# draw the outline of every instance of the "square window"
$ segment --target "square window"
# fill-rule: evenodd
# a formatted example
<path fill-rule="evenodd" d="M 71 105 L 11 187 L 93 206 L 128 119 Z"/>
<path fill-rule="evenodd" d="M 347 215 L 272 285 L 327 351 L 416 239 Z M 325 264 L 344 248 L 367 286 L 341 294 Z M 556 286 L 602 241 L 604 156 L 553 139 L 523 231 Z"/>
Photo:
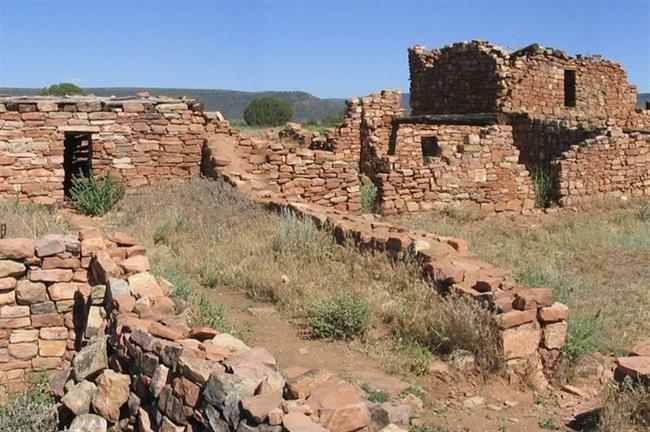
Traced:
<path fill-rule="evenodd" d="M 426 136 L 421 138 L 421 142 L 422 156 L 425 158 L 436 157 L 440 157 L 442 154 L 442 150 L 438 143 L 437 137 L 433 136 Z"/>

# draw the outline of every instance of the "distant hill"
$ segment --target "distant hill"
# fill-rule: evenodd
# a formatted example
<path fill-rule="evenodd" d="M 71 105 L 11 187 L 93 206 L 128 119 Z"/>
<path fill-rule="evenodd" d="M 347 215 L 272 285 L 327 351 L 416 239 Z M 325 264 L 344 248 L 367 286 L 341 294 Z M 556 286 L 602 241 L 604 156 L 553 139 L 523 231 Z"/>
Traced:
<path fill-rule="evenodd" d="M 295 121 L 321 120 L 329 116 L 340 116 L 345 108 L 343 103 L 328 99 L 321 99 L 306 92 L 292 91 L 247 92 L 243 91 L 212 89 L 153 88 L 144 88 L 98 87 L 82 89 L 88 94 L 92 93 L 98 96 L 124 96 L 133 95 L 138 92 L 146 91 L 154 95 L 164 95 L 174 97 L 186 96 L 198 99 L 204 103 L 206 110 L 219 111 L 228 119 L 232 121 L 242 121 L 244 111 L 249 102 L 260 96 L 272 95 L 284 100 L 293 107 Z M 0 94 L 29 95 L 39 94 L 40 89 L 16 88 L 0 88 Z"/>

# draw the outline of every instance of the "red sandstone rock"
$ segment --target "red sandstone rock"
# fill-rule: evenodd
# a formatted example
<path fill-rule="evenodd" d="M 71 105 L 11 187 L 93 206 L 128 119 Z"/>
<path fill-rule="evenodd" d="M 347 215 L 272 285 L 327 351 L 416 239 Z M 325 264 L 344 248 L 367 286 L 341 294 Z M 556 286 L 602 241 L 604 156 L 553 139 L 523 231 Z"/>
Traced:
<path fill-rule="evenodd" d="M 81 240 L 81 250 L 82 256 L 90 256 L 99 251 L 104 251 L 108 248 L 104 240 L 101 236 L 92 236 L 94 237 L 85 238 Z"/>
<path fill-rule="evenodd" d="M 289 413 L 283 416 L 283 425 L 287 432 L 328 432 L 328 430 L 322 427 L 315 423 L 311 420 L 306 415 L 299 413 Z"/>
<path fill-rule="evenodd" d="M 530 288 L 526 289 L 521 289 L 517 291 L 515 300 L 513 304 L 514 308 L 519 310 L 534 309 L 551 306 L 555 303 L 553 289 L 549 288 Z"/>
<path fill-rule="evenodd" d="M 650 357 L 650 340 L 646 340 L 641 342 L 640 342 L 633 347 L 630 352 L 630 355 L 635 356 L 639 356 Z"/>
<path fill-rule="evenodd" d="M 149 273 L 145 272 L 135 274 L 128 277 L 128 281 L 132 293 L 138 297 L 146 296 L 150 297 L 162 296 L 162 292 L 154 276 Z"/>
<path fill-rule="evenodd" d="M 193 328 L 190 332 L 190 337 L 196 339 L 200 341 L 210 340 L 214 338 L 218 333 L 217 331 L 209 327 L 201 327 L 199 328 Z"/>
<path fill-rule="evenodd" d="M 97 389 L 93 398 L 92 403 L 93 408 L 97 413 L 110 422 L 115 423 L 119 418 L 120 408 L 128 400 L 131 381 L 128 375 L 120 374 L 106 368 L 96 381 Z"/>
<path fill-rule="evenodd" d="M 106 283 L 110 277 L 118 277 L 123 274 L 122 270 L 112 259 L 106 251 L 100 250 L 94 254 L 90 264 L 90 271 L 93 278 L 96 283 Z"/>
<path fill-rule="evenodd" d="M 72 270 L 66 269 L 52 269 L 48 270 L 30 270 L 28 276 L 30 281 L 35 282 L 68 282 L 72 280 L 73 273 Z"/>
<path fill-rule="evenodd" d="M 126 273 L 140 273 L 149 271 L 150 265 L 148 258 L 144 255 L 137 255 L 126 259 L 120 263 L 120 265 Z"/>
<path fill-rule="evenodd" d="M 557 302 L 552 305 L 553 306 L 540 308 L 538 312 L 540 320 L 544 322 L 554 322 L 568 319 L 568 307 L 560 303 Z"/>
<path fill-rule="evenodd" d="M 530 323 L 504 330 L 503 335 L 503 346 L 505 358 L 506 360 L 525 357 L 536 352 L 539 346 L 541 338 L 541 330 L 537 323 Z"/>
<path fill-rule="evenodd" d="M 15 238 L 13 239 L 0 239 L 0 259 L 14 259 L 19 260 L 24 259 L 28 259 L 34 256 L 35 250 L 35 241 L 29 239 Z"/>
<path fill-rule="evenodd" d="M 138 245 L 137 239 L 125 233 L 119 232 L 112 233 L 107 233 L 106 238 L 115 243 L 119 246 L 133 246 Z"/>
<path fill-rule="evenodd" d="M 634 379 L 650 379 L 650 357 L 644 356 L 634 356 L 630 357 L 620 357 L 616 359 L 617 366 L 617 370 L 626 375 Z"/>
<path fill-rule="evenodd" d="M 271 393 L 261 394 L 243 398 L 241 401 L 242 409 L 247 416 L 257 423 L 261 423 L 267 420 L 270 411 L 281 407 L 283 399 L 281 392 L 273 392 Z"/>
<path fill-rule="evenodd" d="M 518 326 L 527 323 L 532 322 L 536 319 L 537 315 L 537 309 L 528 309 L 530 310 L 521 311 L 515 310 L 501 314 L 496 316 L 500 326 L 502 329 L 506 329 Z"/>
<path fill-rule="evenodd" d="M 319 423 L 332 432 L 351 432 L 367 426 L 370 422 L 370 413 L 365 403 L 361 402 L 351 404 L 320 408 L 319 413 Z"/>

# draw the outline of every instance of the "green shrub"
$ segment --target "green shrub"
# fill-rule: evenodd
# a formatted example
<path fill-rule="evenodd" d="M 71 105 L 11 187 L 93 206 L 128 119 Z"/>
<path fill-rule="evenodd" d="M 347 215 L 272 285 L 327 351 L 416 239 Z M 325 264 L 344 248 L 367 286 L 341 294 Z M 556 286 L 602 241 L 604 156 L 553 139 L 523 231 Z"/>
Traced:
<path fill-rule="evenodd" d="M 183 232 L 187 230 L 189 222 L 186 216 L 182 215 L 168 215 L 165 219 L 155 227 L 152 238 L 153 237 L 154 244 L 163 243 L 168 240 L 168 237 L 173 233 Z"/>
<path fill-rule="evenodd" d="M 72 205 L 79 211 L 85 214 L 95 216 L 100 216 L 112 209 L 115 204 L 121 200 L 125 192 L 125 187 L 122 183 L 114 181 L 110 176 L 98 181 L 95 177 L 86 177 L 82 175 L 72 179 L 72 186 L 70 190 L 70 194 Z"/>
<path fill-rule="evenodd" d="M 375 209 L 377 196 L 377 187 L 368 179 L 364 178 L 360 187 L 362 212 L 366 214 L 374 213 Z"/>
<path fill-rule="evenodd" d="M 646 222 L 650 222 L 650 203 L 645 203 L 640 206 L 640 207 L 638 211 L 638 216 L 641 221 Z"/>
<path fill-rule="evenodd" d="M 332 300 L 319 300 L 311 302 L 309 306 L 307 325 L 312 336 L 316 338 L 347 340 L 364 335 L 368 327 L 370 315 L 370 309 L 368 304 L 364 298 L 358 295 L 342 294 Z"/>
<path fill-rule="evenodd" d="M 601 321 L 600 310 L 595 315 L 588 317 L 579 316 L 575 317 L 569 317 L 568 322 L 568 331 L 565 345 L 562 350 L 562 359 L 566 366 L 569 370 L 577 364 L 579 360 L 591 354 L 598 352 L 602 349 L 601 330 Z"/>
<path fill-rule="evenodd" d="M 27 391 L 10 397 L 5 405 L 0 405 L 0 431 L 27 432 L 54 432 L 58 431 L 58 421 L 55 401 L 47 389 L 47 379 L 42 379 L 29 387 Z"/>
<path fill-rule="evenodd" d="M 332 240 L 330 235 L 319 230 L 312 218 L 298 217 L 292 210 L 286 209 L 282 209 L 280 215 L 280 222 L 277 229 L 273 245 L 273 251 L 280 253 L 292 253 L 311 258 L 322 258 L 330 255 L 332 250 Z"/>
<path fill-rule="evenodd" d="M 244 112 L 244 119 L 248 125 L 255 126 L 280 126 L 292 120 L 293 113 L 289 104 L 283 100 L 270 96 L 264 96 L 255 99 L 249 103 Z"/>
<path fill-rule="evenodd" d="M 367 395 L 368 401 L 378 403 L 382 403 L 390 401 L 390 396 L 386 392 L 372 388 L 368 383 L 362 383 L 360 387 Z"/>
<path fill-rule="evenodd" d="M 84 93 L 82 89 L 74 84 L 65 82 L 63 83 L 54 84 L 42 90 L 39 94 L 42 96 L 55 96 L 78 95 L 83 95 Z"/>
<path fill-rule="evenodd" d="M 535 191 L 537 207 L 544 208 L 549 207 L 551 202 L 553 190 L 553 182 L 549 173 L 543 169 L 537 168 L 532 170 L 532 180 Z"/>

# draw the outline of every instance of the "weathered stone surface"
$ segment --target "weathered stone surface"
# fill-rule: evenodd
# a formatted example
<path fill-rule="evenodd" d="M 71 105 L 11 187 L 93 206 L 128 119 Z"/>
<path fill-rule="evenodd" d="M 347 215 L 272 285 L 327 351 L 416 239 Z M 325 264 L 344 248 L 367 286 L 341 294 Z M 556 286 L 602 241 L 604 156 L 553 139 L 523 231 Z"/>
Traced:
<path fill-rule="evenodd" d="M 520 310 L 534 309 L 552 306 L 555 302 L 554 292 L 552 288 L 530 288 L 526 289 L 521 289 L 516 292 L 516 296 L 513 305 L 514 308 Z"/>
<path fill-rule="evenodd" d="M 73 369 L 76 380 L 80 381 L 96 374 L 107 368 L 108 368 L 107 347 L 106 339 L 102 338 L 91 341 L 91 344 L 81 349 L 74 358 L 72 364 Z"/>
<path fill-rule="evenodd" d="M 73 271 L 69 269 L 51 269 L 49 270 L 30 270 L 28 276 L 30 281 L 37 282 L 71 282 L 73 275 Z"/>
<path fill-rule="evenodd" d="M 240 407 L 240 403 L 243 398 L 253 396 L 257 383 L 239 376 L 222 372 L 216 372 L 211 374 L 205 385 L 203 392 L 203 396 L 206 401 L 214 405 L 222 414 L 230 426 L 234 428 L 238 425 L 241 418 Z"/>
<path fill-rule="evenodd" d="M 568 328 L 568 323 L 565 321 L 562 321 L 548 324 L 543 327 L 543 343 L 546 348 L 551 349 L 560 349 L 564 346 L 566 339 Z"/>
<path fill-rule="evenodd" d="M 283 416 L 283 425 L 285 429 L 289 432 L 328 432 L 328 430 L 317 424 L 313 422 L 310 418 L 303 414 L 299 413 L 290 413 Z"/>
<path fill-rule="evenodd" d="M 281 407 L 283 399 L 280 391 L 275 392 L 270 392 L 249 397 L 243 398 L 241 402 L 243 412 L 248 417 L 258 423 L 261 423 L 267 420 L 270 411 Z"/>
<path fill-rule="evenodd" d="M 240 376 L 246 377 L 259 383 L 269 375 L 277 370 L 277 364 L 275 358 L 265 349 L 260 347 L 256 347 L 249 350 L 242 351 L 232 354 L 224 363 L 229 370 Z"/>
<path fill-rule="evenodd" d="M 66 350 L 67 344 L 67 340 L 39 340 L 38 344 L 39 348 L 39 355 L 43 357 L 60 357 L 64 355 Z"/>
<path fill-rule="evenodd" d="M 16 290 L 16 300 L 19 305 L 30 305 L 32 304 L 46 302 L 50 300 L 45 286 L 46 285 L 40 282 L 31 282 L 27 280 L 22 280 L 17 283 Z"/>
<path fill-rule="evenodd" d="M 616 361 L 618 371 L 636 380 L 641 379 L 650 380 L 650 357 L 644 356 L 633 356 L 631 357 L 619 357 Z"/>
<path fill-rule="evenodd" d="M 3 277 L 5 278 L 0 278 L 0 291 L 5 291 L 14 289 L 17 285 L 17 281 L 15 278 L 11 277 Z"/>
<path fill-rule="evenodd" d="M 631 349 L 630 354 L 630 355 L 635 356 L 639 356 L 650 357 L 650 339 L 648 340 L 642 341 L 638 343 Z"/>
<path fill-rule="evenodd" d="M 108 253 L 103 250 L 101 250 L 94 253 L 90 265 L 90 275 L 94 284 L 103 284 L 107 283 L 108 279 L 112 277 L 117 277 L 122 276 L 123 272 L 119 265 L 115 263 Z"/>
<path fill-rule="evenodd" d="M 150 268 L 150 264 L 148 258 L 144 255 L 137 255 L 126 259 L 121 262 L 120 261 L 120 265 L 126 273 L 139 273 L 148 272 Z"/>
<path fill-rule="evenodd" d="M 225 370 L 224 366 L 216 362 L 195 357 L 188 355 L 182 355 L 178 360 L 178 367 L 181 373 L 186 377 L 200 385 L 206 383 L 212 373 L 223 373 Z"/>
<path fill-rule="evenodd" d="M 19 260 L 32 258 L 34 256 L 35 248 L 35 241 L 30 239 L 16 238 L 11 239 L 0 239 L 0 259 L 3 260 L 7 259 L 14 260 Z"/>
<path fill-rule="evenodd" d="M 524 311 L 515 310 L 501 314 L 497 315 L 497 317 L 499 324 L 502 329 L 506 329 L 518 326 L 527 323 L 532 322 L 536 320 L 537 314 L 537 309 L 530 309 L 528 310 L 522 310 Z"/>
<path fill-rule="evenodd" d="M 62 236 L 54 234 L 55 235 L 47 235 L 37 241 L 36 246 L 36 255 L 41 258 L 50 256 L 65 252 L 65 245 L 62 239 Z"/>
<path fill-rule="evenodd" d="M 18 278 L 25 274 L 26 268 L 24 264 L 15 261 L 9 260 L 0 260 L 0 278 L 13 277 Z"/>
<path fill-rule="evenodd" d="M 68 300 L 75 300 L 80 295 L 84 297 L 88 296 L 90 292 L 90 287 L 87 283 L 71 282 L 61 282 L 50 285 L 47 290 L 51 299 L 58 302 Z"/>
<path fill-rule="evenodd" d="M 535 353 L 538 349 L 541 337 L 541 330 L 538 324 L 534 323 L 530 323 L 508 329 L 503 332 L 503 347 L 506 360 L 510 359 L 519 358 Z"/>
<path fill-rule="evenodd" d="M 410 425 L 411 409 L 410 405 L 386 402 L 371 408 L 371 420 L 374 427 L 378 429 L 381 429 L 391 424 L 408 430 Z"/>
<path fill-rule="evenodd" d="M 128 375 L 118 373 L 106 368 L 96 380 L 97 390 L 92 400 L 92 404 L 94 411 L 113 424 L 119 419 L 120 409 L 128 400 L 131 381 Z"/>
<path fill-rule="evenodd" d="M 69 432 L 107 432 L 107 421 L 103 418 L 99 416 L 92 414 L 84 414 L 75 418 L 70 425 Z"/>
<path fill-rule="evenodd" d="M 30 313 L 30 310 L 28 306 L 19 306 L 8 305 L 0 307 L 0 318 L 16 318 L 29 317 Z"/>
<path fill-rule="evenodd" d="M 163 364 L 157 366 L 153 375 L 151 381 L 149 388 L 154 397 L 159 397 L 160 393 L 164 387 L 167 383 L 169 372 L 169 368 Z"/>
<path fill-rule="evenodd" d="M 28 360 L 34 358 L 38 353 L 38 345 L 33 342 L 28 343 L 19 343 L 11 344 L 7 347 L 9 355 L 19 360 Z"/>
<path fill-rule="evenodd" d="M 215 336 L 212 340 L 212 344 L 219 347 L 225 348 L 232 352 L 236 352 L 248 350 L 250 349 L 245 343 L 231 335 L 226 333 L 222 333 Z"/>
<path fill-rule="evenodd" d="M 299 399 L 307 399 L 313 390 L 330 380 L 334 376 L 331 372 L 316 370 L 309 370 L 296 376 L 292 376 L 287 373 L 287 392 L 292 398 Z"/>
<path fill-rule="evenodd" d="M 154 276 L 147 272 L 139 273 L 129 276 L 128 281 L 132 293 L 137 297 L 149 296 L 148 297 L 162 296 L 162 292 Z"/>
<path fill-rule="evenodd" d="M 92 401 L 96 391 L 96 386 L 94 383 L 84 380 L 73 386 L 61 400 L 62 403 L 76 416 L 89 413 L 91 402 Z"/>
<path fill-rule="evenodd" d="M 540 320 L 544 322 L 554 322 L 568 319 L 568 314 L 569 310 L 567 306 L 557 302 L 552 305 L 553 306 L 540 308 L 538 312 Z"/>

